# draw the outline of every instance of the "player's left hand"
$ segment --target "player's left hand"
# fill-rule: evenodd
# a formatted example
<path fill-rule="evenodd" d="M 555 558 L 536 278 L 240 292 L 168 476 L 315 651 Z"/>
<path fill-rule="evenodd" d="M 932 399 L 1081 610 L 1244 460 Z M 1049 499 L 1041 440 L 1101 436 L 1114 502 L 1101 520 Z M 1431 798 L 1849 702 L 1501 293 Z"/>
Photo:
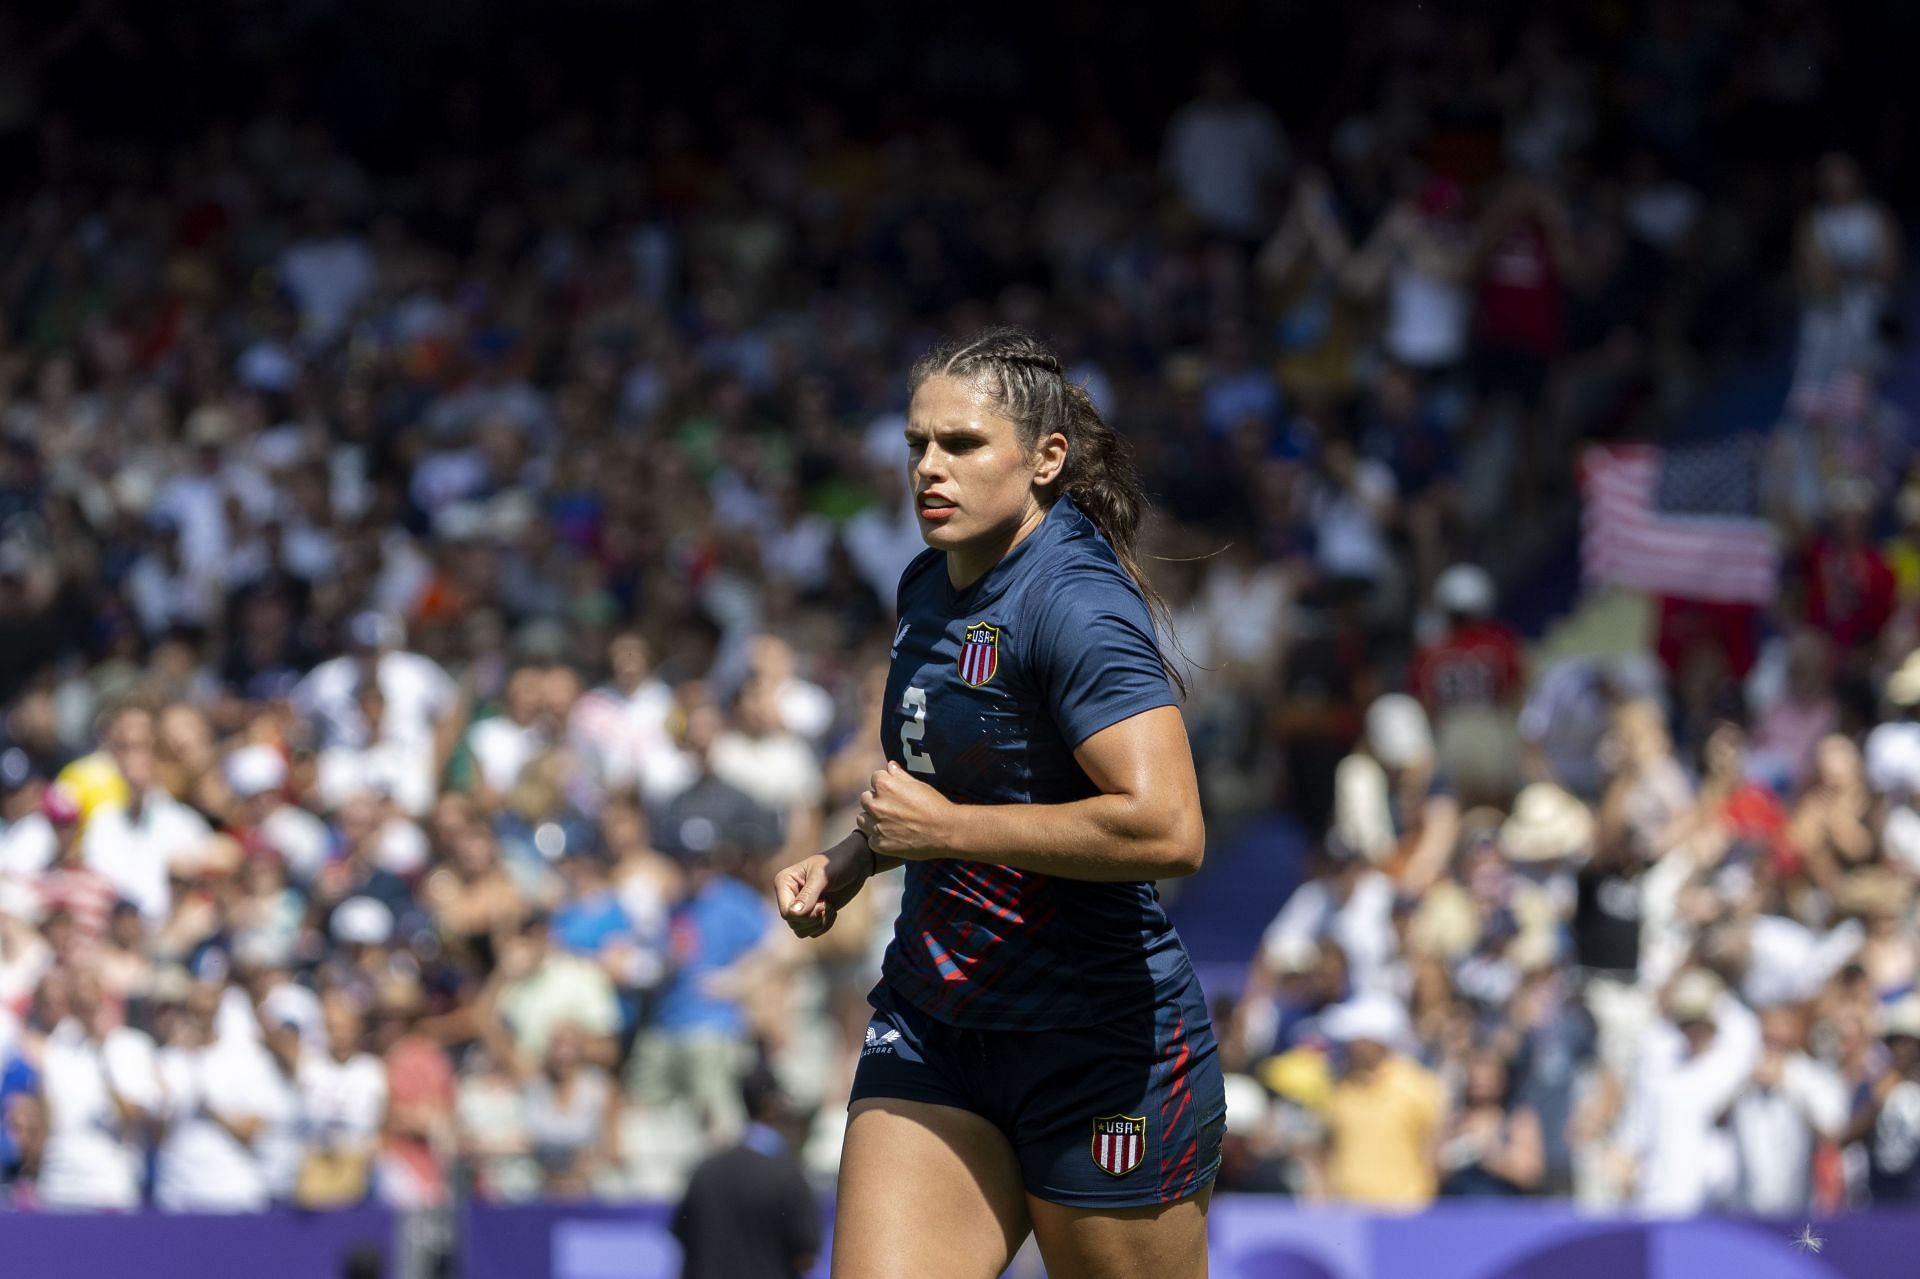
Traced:
<path fill-rule="evenodd" d="M 909 860 L 926 860 L 950 855 L 949 821 L 954 806 L 939 791 L 915 778 L 897 763 L 889 762 L 886 768 L 875 772 L 860 799 L 861 812 L 856 824 L 875 854 Z"/>

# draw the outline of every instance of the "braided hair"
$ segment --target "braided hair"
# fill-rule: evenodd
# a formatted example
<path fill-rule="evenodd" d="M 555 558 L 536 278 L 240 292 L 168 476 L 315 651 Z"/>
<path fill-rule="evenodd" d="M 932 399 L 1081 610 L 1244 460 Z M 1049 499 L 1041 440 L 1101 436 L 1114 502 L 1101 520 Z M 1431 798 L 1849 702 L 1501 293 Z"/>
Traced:
<path fill-rule="evenodd" d="M 1064 492 L 1100 531 L 1119 561 L 1142 592 L 1157 620 L 1170 632 L 1170 611 L 1147 577 L 1138 558 L 1136 535 L 1147 502 L 1127 446 L 1102 418 L 1084 388 L 1068 380 L 1058 355 L 1031 333 L 1017 327 L 993 327 L 966 341 L 943 342 L 918 360 L 909 372 L 909 395 L 933 376 L 952 376 L 984 390 L 997 410 L 1014 422 L 1021 445 L 1030 450 L 1056 431 L 1069 441 L 1064 471 L 1043 500 L 1049 504 Z M 1183 696 L 1187 689 L 1183 677 L 1163 656 L 1167 673 Z"/>

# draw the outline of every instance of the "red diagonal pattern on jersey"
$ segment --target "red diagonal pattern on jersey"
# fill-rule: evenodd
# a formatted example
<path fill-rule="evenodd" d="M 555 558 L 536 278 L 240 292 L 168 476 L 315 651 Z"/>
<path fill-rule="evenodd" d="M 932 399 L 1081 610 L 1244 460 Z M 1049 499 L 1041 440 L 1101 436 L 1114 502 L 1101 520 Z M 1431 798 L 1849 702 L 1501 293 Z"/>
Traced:
<path fill-rule="evenodd" d="M 1197 1134 L 1187 1141 L 1178 1160 L 1173 1160 L 1169 1143 L 1188 1107 L 1191 1097 L 1191 1088 L 1186 1069 L 1190 1056 L 1190 1046 L 1185 1039 L 1183 1014 L 1174 1029 L 1173 1042 L 1179 1045 L 1171 1066 L 1172 1084 L 1160 1106 L 1160 1136 L 1162 1147 L 1159 1194 L 1163 1203 L 1179 1197 L 1172 1190 L 1174 1180 L 1186 1168 L 1189 1182 L 1193 1174 L 1192 1165 L 1197 1153 Z"/>

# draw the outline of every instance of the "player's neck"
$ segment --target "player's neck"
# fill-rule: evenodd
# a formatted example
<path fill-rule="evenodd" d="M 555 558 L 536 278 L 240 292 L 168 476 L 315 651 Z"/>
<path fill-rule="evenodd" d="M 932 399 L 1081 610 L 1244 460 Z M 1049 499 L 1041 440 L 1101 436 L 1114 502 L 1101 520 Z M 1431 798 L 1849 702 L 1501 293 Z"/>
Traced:
<path fill-rule="evenodd" d="M 1033 503 L 1013 528 L 985 535 L 975 542 L 947 551 L 947 570 L 950 583 L 955 590 L 964 590 L 975 584 L 1016 547 L 1041 526 L 1045 519 L 1048 509 Z"/>

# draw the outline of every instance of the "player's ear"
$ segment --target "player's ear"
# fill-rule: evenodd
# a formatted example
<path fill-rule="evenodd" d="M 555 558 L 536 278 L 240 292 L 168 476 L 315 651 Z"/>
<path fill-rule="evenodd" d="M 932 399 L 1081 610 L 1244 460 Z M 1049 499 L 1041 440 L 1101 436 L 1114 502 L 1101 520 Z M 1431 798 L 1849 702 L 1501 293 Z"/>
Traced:
<path fill-rule="evenodd" d="M 1043 487 L 1051 484 L 1060 477 L 1064 470 L 1068 453 L 1068 440 L 1063 432 L 1053 432 L 1039 441 L 1033 455 L 1035 483 Z"/>

